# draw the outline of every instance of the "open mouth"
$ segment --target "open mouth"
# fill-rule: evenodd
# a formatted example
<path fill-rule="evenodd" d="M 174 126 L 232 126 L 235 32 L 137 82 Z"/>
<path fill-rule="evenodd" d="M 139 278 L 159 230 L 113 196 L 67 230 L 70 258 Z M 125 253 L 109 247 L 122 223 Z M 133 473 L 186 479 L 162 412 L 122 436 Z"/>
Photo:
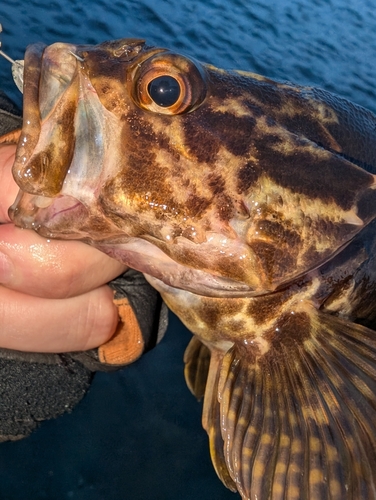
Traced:
<path fill-rule="evenodd" d="M 54 234 L 75 234 L 83 219 L 83 215 L 93 215 L 104 218 L 103 214 L 98 213 L 97 200 L 99 192 L 117 161 L 116 151 L 119 138 L 119 127 L 117 121 L 102 105 L 88 75 L 80 57 L 75 55 L 77 47 L 73 45 L 57 43 L 47 47 L 41 43 L 29 46 L 25 54 L 24 93 L 24 120 L 13 170 L 14 177 L 21 190 L 17 199 L 10 210 L 10 216 L 18 226 L 30 228 L 40 228 L 40 232 L 49 232 L 49 238 Z M 71 211 L 78 219 L 74 220 Z M 66 215 L 68 220 L 63 223 Z"/>
<path fill-rule="evenodd" d="M 84 236 L 71 224 L 67 224 L 67 220 L 72 222 L 73 220 L 84 219 L 88 216 L 87 209 L 79 202 L 73 198 L 60 196 L 52 198 L 26 193 L 20 190 L 18 195 L 14 203 L 9 210 L 9 214 L 12 221 L 18 226 L 27 229 L 32 229 L 38 232 L 42 236 L 49 238 L 81 238 Z M 54 229 L 58 220 L 59 229 Z"/>
<path fill-rule="evenodd" d="M 187 290 L 193 293 L 216 297 L 226 296 L 239 297 L 254 295 L 255 293 L 248 285 L 198 269 L 183 265 L 171 258 L 156 245 L 142 238 L 130 237 L 121 232 L 109 222 L 107 230 L 103 228 L 96 234 L 90 221 L 90 214 L 87 208 L 75 199 L 65 196 L 49 198 L 38 195 L 33 195 L 20 191 L 18 196 L 10 211 L 11 216 L 16 225 L 37 231 L 40 235 L 49 238 L 72 239 L 84 239 L 105 253 L 128 266 L 148 275 L 150 280 L 156 287 L 161 289 L 165 286 Z"/>
<path fill-rule="evenodd" d="M 141 238 L 132 238 L 118 232 L 114 226 L 108 225 L 107 233 L 103 229 L 96 235 L 89 223 L 90 215 L 85 207 L 75 199 L 67 197 L 48 198 L 38 195 L 33 195 L 20 191 L 16 201 L 10 210 L 12 218 L 16 224 L 22 227 L 35 230 L 42 236 L 49 238 L 72 239 L 84 239 L 108 255 L 122 262 L 130 267 L 148 275 L 148 280 L 161 292 L 166 286 L 186 290 L 196 294 L 215 297 L 242 297 L 256 294 L 247 285 L 200 270 L 180 264 L 166 254 L 155 245 Z"/>

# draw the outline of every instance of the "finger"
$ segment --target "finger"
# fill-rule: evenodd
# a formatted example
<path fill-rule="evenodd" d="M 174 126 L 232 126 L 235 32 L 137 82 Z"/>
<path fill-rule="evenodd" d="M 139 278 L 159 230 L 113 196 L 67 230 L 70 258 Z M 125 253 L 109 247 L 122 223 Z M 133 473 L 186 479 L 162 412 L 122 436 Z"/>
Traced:
<path fill-rule="evenodd" d="M 12 224 L 5 224 L 0 226 L 0 283 L 11 289 L 36 296 L 52 298 L 64 298 L 82 294 L 109 281 L 123 272 L 127 268 L 122 264 L 83 242 L 50 240 L 41 237 L 33 231 L 17 228 Z"/>
<path fill-rule="evenodd" d="M 106 286 L 97 289 L 74 298 L 62 299 L 46 299 L 34 297 L 10 290 L 0 286 L 0 347 L 24 351 L 43 352 L 62 352 L 86 350 L 102 344 L 110 338 L 115 331 L 118 320 L 117 308 L 113 303 L 113 292 Z"/>
<path fill-rule="evenodd" d="M 15 199 L 19 189 L 13 178 L 11 170 L 14 160 L 16 148 L 14 145 L 8 145 L 6 146 L 0 146 L 0 219 L 0 223 L 9 222 L 8 209 Z"/>

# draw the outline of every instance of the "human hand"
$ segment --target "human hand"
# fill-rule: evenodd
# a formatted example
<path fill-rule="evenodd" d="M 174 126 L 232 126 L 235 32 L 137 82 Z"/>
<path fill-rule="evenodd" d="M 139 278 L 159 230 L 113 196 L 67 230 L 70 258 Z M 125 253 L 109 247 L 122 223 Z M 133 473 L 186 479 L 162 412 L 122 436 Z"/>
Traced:
<path fill-rule="evenodd" d="M 0 347 L 24 351 L 47 352 L 64 352 L 90 349 L 107 341 L 114 333 L 118 320 L 117 309 L 113 303 L 113 293 L 109 287 L 104 284 L 120 274 L 126 269 L 123 265 L 99 251 L 81 242 L 69 241 L 47 240 L 32 231 L 17 228 L 10 222 L 7 211 L 17 195 L 18 189 L 11 175 L 11 167 L 14 161 L 15 145 L 0 146 L 0 321 Z"/>

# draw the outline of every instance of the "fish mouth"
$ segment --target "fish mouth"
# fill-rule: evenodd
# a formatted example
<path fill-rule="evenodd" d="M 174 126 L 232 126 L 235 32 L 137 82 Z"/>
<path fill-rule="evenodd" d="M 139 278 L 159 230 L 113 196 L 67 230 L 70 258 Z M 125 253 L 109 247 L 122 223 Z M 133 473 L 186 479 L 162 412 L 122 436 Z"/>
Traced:
<path fill-rule="evenodd" d="M 75 199 L 67 196 L 49 198 L 39 195 L 32 195 L 21 191 L 11 209 L 12 218 L 15 224 L 27 229 L 32 229 L 45 238 L 72 239 L 85 241 L 110 256 L 130 267 L 144 273 L 151 283 L 162 291 L 165 286 L 189 291 L 195 294 L 212 297 L 241 297 L 258 295 L 248 285 L 201 270 L 181 264 L 170 257 L 156 245 L 142 238 L 137 238 L 125 235 L 107 221 L 107 227 L 102 227 L 98 233 L 93 232 L 90 222 L 91 214 L 85 206 Z M 58 231 L 54 228 L 58 225 Z M 73 230 L 73 221 L 75 225 Z"/>
<path fill-rule="evenodd" d="M 10 218 L 20 227 L 37 229 L 40 234 L 50 237 L 78 238 L 87 236 L 90 221 L 101 219 L 92 228 L 98 227 L 94 239 L 103 229 L 104 235 L 118 231 L 106 219 L 97 206 L 98 193 L 115 168 L 119 159 L 115 151 L 120 143 L 118 121 L 101 103 L 88 75 L 89 71 L 78 54 L 94 51 L 92 46 L 58 43 L 48 46 L 39 43 L 27 47 L 24 62 L 24 101 L 23 124 L 13 168 L 13 176 L 20 189 L 20 193 L 9 211 Z M 117 44 L 124 48 L 125 41 L 119 40 Z"/>
<path fill-rule="evenodd" d="M 76 195 L 79 190 L 87 191 L 89 182 L 91 191 L 98 185 L 107 164 L 107 176 L 113 162 L 109 161 L 109 143 L 112 148 L 111 156 L 115 155 L 113 150 L 118 146 L 119 122 L 103 105 L 92 82 L 93 74 L 97 71 L 105 72 L 106 59 L 114 59 L 113 64 L 120 61 L 131 61 L 143 47 L 144 40 L 123 39 L 94 46 L 56 43 L 49 46 L 39 43 L 28 46 L 24 60 L 23 122 L 12 175 L 22 191 L 30 194 L 52 197 L 67 194 L 77 198 L 85 204 L 91 203 L 93 198 L 82 200 Z M 86 189 L 81 189 L 84 180 Z M 68 181 L 74 177 L 73 183 Z"/>
<path fill-rule="evenodd" d="M 239 297 L 260 295 L 246 284 L 199 269 L 181 264 L 172 258 L 159 248 L 157 241 L 151 242 L 141 237 L 134 237 L 125 234 L 106 219 L 95 232 L 92 220 L 93 214 L 81 203 L 77 199 L 67 196 L 60 196 L 53 198 L 30 194 L 20 191 L 15 202 L 10 209 L 11 217 L 15 224 L 26 229 L 32 229 L 45 238 L 72 239 L 83 241 L 95 247 L 124 264 L 145 274 L 151 282 L 161 289 L 165 286 L 189 291 L 198 295 L 214 297 Z"/>
<path fill-rule="evenodd" d="M 64 234 L 59 229 L 59 234 L 52 229 L 56 219 L 71 212 L 77 216 L 78 212 L 85 212 L 87 216 L 87 209 L 80 203 L 76 199 L 65 196 L 52 198 L 39 195 L 33 195 L 20 190 L 14 203 L 9 209 L 9 214 L 11 219 L 16 225 L 25 229 L 31 229 L 36 231 L 42 236 L 49 238 L 64 238 Z M 74 234 L 71 229 L 67 233 L 66 238 L 79 238 L 80 236 Z"/>

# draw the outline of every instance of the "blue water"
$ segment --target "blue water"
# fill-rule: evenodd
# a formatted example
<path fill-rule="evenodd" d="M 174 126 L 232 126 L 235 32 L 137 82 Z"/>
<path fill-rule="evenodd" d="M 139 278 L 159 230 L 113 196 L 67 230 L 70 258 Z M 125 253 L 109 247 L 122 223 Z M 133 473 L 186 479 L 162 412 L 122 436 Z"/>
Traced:
<path fill-rule="evenodd" d="M 254 71 L 270 77 L 326 88 L 376 111 L 376 11 L 373 0 L 252 0 L 188 0 L 184 1 L 158 0 L 118 0 L 93 2 L 88 0 L 43 1 L 2 0 L 0 7 L 0 21 L 5 29 L 2 35 L 3 49 L 14 58 L 21 58 L 26 45 L 39 40 L 49 43 L 57 41 L 97 43 L 107 39 L 126 37 L 146 38 L 150 43 L 175 49 L 221 67 Z M 201 408 L 185 387 L 182 370 L 182 355 L 190 334 L 173 318 L 169 331 L 162 343 L 139 362 L 120 373 L 98 375 L 89 394 L 73 413 L 46 423 L 28 439 L 15 443 L 7 443 L 0 446 L 0 500 L 129 500 L 222 500 L 238 498 L 223 487 L 213 472 L 209 458 L 206 436 L 200 425 Z M 20 97 L 11 81 L 8 62 L 0 60 L 0 85 L 20 103 Z"/>
<path fill-rule="evenodd" d="M 376 52 L 376 10 L 373 0 L 252 0 L 210 0 L 206 1 L 194 0 L 177 1 L 173 0 L 100 0 L 95 2 L 88 0 L 47 1 L 3 0 L 0 6 L 0 21 L 4 26 L 3 47 L 15 57 L 21 58 L 27 44 L 42 40 L 47 43 L 58 41 L 97 43 L 107 39 L 127 37 L 147 38 L 149 42 L 179 50 L 220 67 L 244 69 L 258 72 L 267 76 L 294 81 L 304 84 L 316 85 L 338 93 L 374 110 L 376 106 L 375 78 L 376 74 L 375 56 Z M 4 86 L 11 87 L 7 82 L 8 68 L 4 60 L 0 65 L 0 76 Z"/>

